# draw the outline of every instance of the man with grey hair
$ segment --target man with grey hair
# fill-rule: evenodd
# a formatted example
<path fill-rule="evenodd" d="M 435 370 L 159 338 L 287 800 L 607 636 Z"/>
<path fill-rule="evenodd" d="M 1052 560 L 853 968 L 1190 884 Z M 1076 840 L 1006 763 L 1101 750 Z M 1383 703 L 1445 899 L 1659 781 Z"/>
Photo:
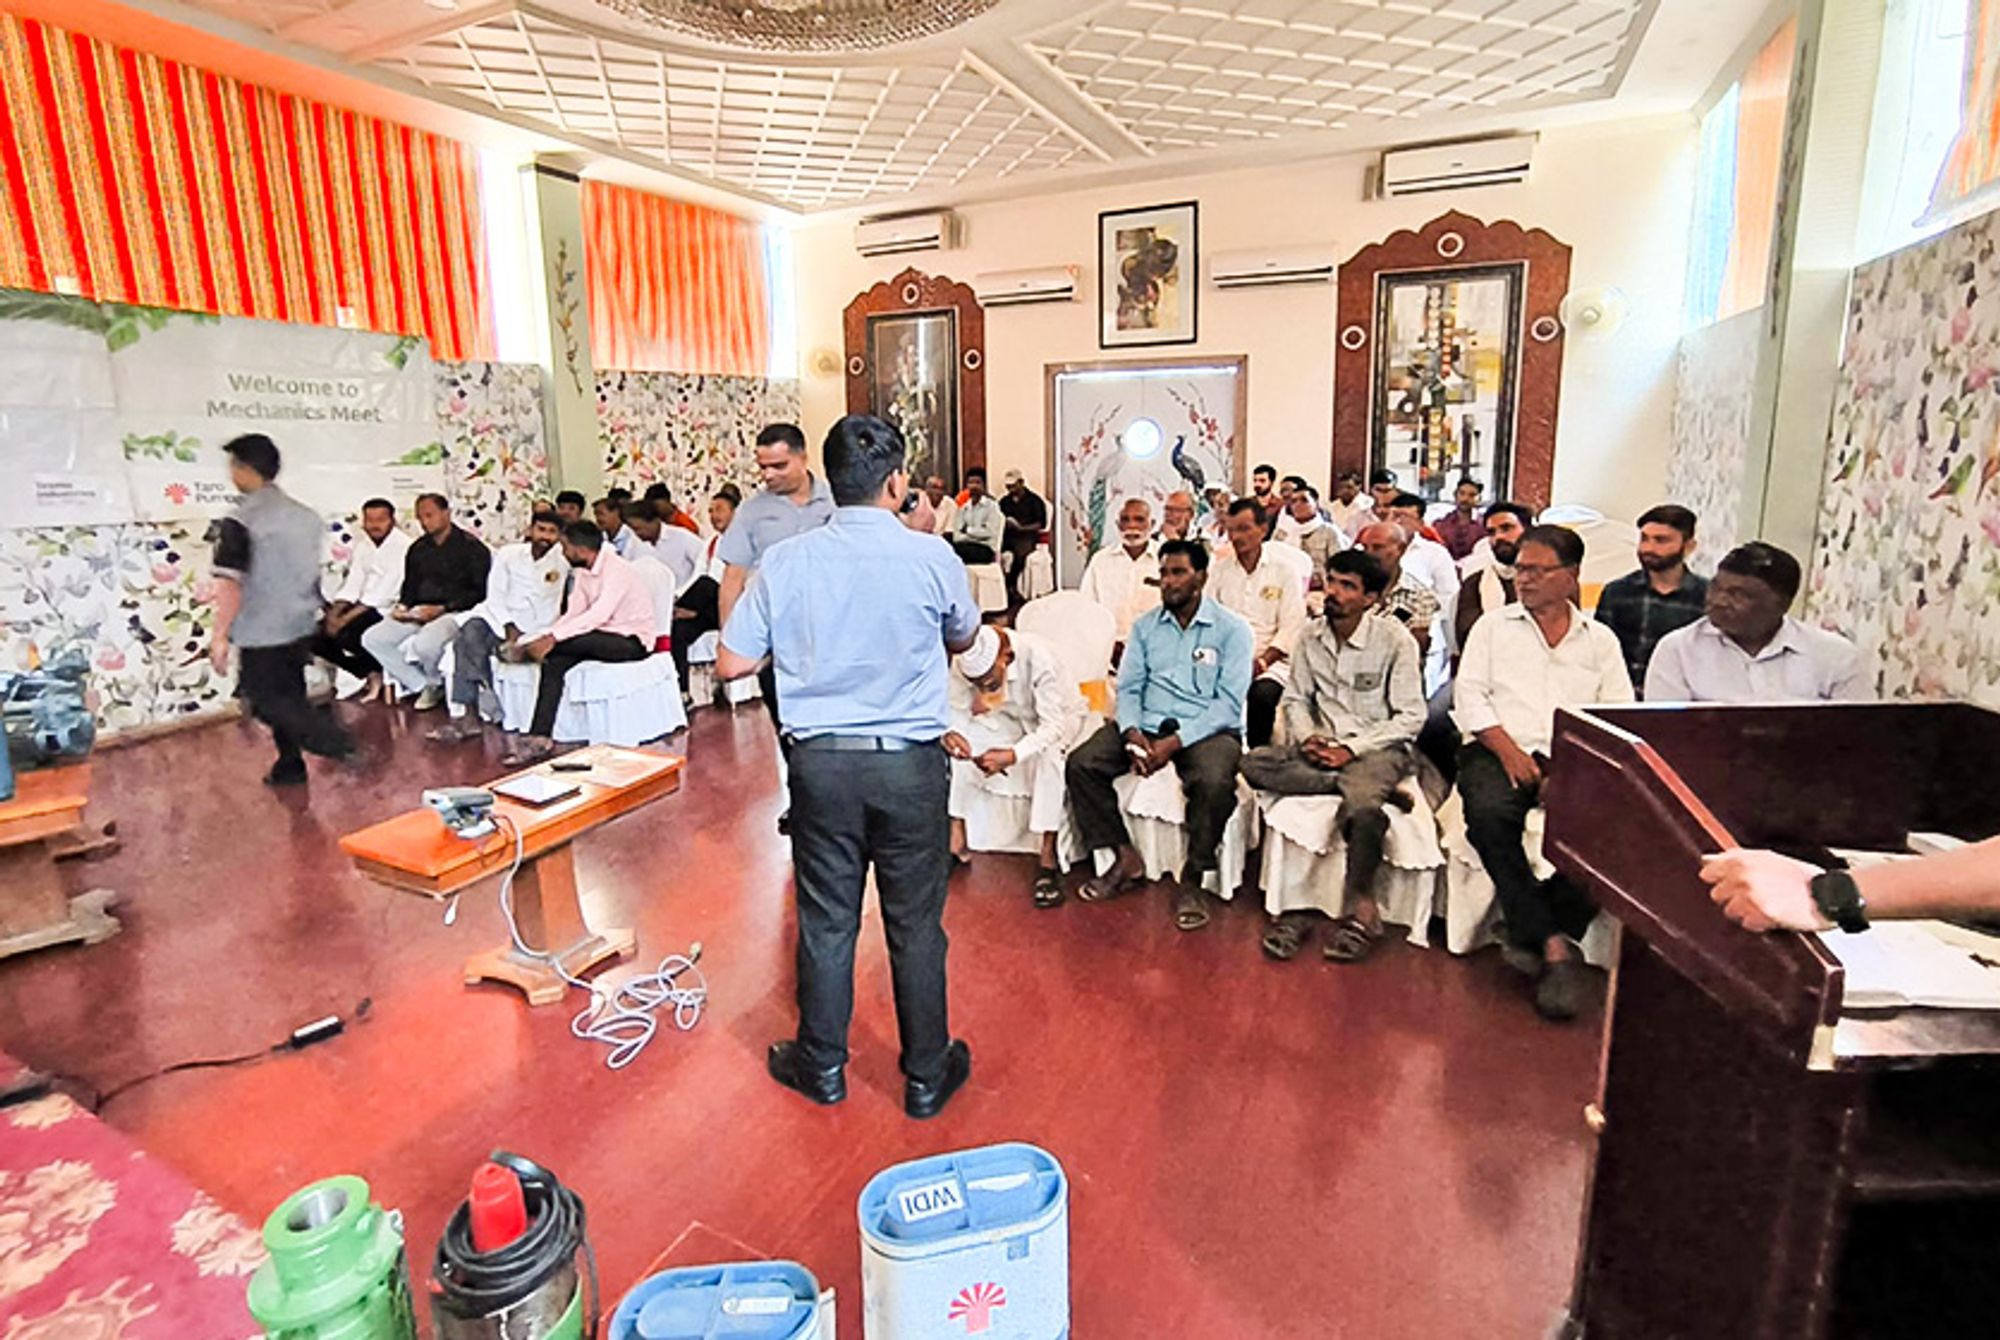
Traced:
<path fill-rule="evenodd" d="M 1159 580 L 1157 548 L 1150 536 L 1151 508 L 1142 498 L 1127 498 L 1116 513 L 1120 544 L 1100 548 L 1089 562 L 1078 591 L 1113 615 L 1116 625 L 1116 641 L 1123 644 L 1134 620 L 1159 604 Z"/>
<path fill-rule="evenodd" d="M 1197 538 L 1194 534 L 1194 524 L 1197 508 L 1197 504 L 1193 494 L 1185 490 L 1178 490 L 1167 495 L 1162 504 L 1162 521 L 1155 538 L 1160 542 L 1177 539 L 1183 540 Z"/>
<path fill-rule="evenodd" d="M 1375 558 L 1388 574 L 1389 584 L 1376 609 L 1376 614 L 1401 621 L 1417 641 L 1420 649 L 1428 655 L 1432 625 L 1441 608 L 1437 594 L 1404 568 L 1403 561 L 1411 541 L 1411 534 L 1396 522 L 1382 521 L 1363 527 L 1356 545 Z"/>

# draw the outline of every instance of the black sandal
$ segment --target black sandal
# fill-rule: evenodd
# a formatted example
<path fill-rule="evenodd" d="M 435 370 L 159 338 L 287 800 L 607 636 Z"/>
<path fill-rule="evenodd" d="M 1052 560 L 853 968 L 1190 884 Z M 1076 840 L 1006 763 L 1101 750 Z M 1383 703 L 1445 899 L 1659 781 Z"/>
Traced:
<path fill-rule="evenodd" d="M 1037 870 L 1033 891 L 1034 907 L 1045 909 L 1059 906 L 1065 901 L 1066 895 L 1062 885 L 1060 872 L 1044 867 Z"/>
<path fill-rule="evenodd" d="M 1262 940 L 1262 948 L 1265 955 L 1275 961 L 1289 961 L 1299 953 L 1307 939 L 1310 927 L 1302 921 L 1290 919 L 1280 919 L 1272 923 L 1267 929 Z"/>
<path fill-rule="evenodd" d="M 1199 931 L 1208 924 L 1211 916 L 1205 893 L 1198 888 L 1181 888 L 1174 898 L 1174 917 L 1176 928 L 1183 932 Z"/>
<path fill-rule="evenodd" d="M 1331 961 L 1346 963 L 1358 962 L 1367 958 L 1383 936 L 1382 928 L 1371 929 L 1355 916 L 1344 916 L 1334 921 L 1329 934 L 1329 939 L 1323 950 L 1324 957 Z"/>

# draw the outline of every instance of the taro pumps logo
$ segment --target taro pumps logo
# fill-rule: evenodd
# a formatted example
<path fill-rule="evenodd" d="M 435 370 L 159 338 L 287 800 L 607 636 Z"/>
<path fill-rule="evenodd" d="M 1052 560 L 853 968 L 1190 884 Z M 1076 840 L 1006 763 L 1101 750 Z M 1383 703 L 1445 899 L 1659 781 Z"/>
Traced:
<path fill-rule="evenodd" d="M 989 1331 L 993 1323 L 993 1314 L 1008 1303 L 1004 1287 L 994 1283 L 978 1283 L 960 1291 L 949 1306 L 948 1315 L 949 1320 L 964 1322 L 965 1334 L 979 1334 Z"/>

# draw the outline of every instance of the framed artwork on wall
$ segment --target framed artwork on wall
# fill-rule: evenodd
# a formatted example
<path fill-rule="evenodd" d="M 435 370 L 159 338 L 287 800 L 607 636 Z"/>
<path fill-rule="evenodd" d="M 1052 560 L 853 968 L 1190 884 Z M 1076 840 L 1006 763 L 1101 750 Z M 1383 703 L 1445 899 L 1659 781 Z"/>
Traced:
<path fill-rule="evenodd" d="M 966 469 L 985 466 L 984 314 L 971 287 L 951 279 L 909 269 L 856 295 L 842 313 L 847 412 L 874 414 L 897 426 L 905 439 L 907 468 L 915 481 L 936 473 L 955 493 Z"/>
<path fill-rule="evenodd" d="M 905 442 L 907 468 L 911 477 L 920 481 L 935 473 L 949 482 L 960 478 L 956 361 L 956 313 L 949 309 L 941 311 L 873 314 L 866 319 L 872 412 L 900 429 Z"/>
<path fill-rule="evenodd" d="M 1165 499 L 1178 491 L 1192 495 L 1197 528 L 1211 519 L 1210 489 L 1220 488 L 1240 495 L 1246 474 L 1247 355 L 1182 356 L 1046 365 L 1045 421 L 1053 555 L 1058 586 L 1076 588 L 1092 555 L 1107 543 L 1117 543 L 1116 518 L 1123 501 L 1137 498 L 1149 504 L 1156 527 L 1164 518 Z"/>
<path fill-rule="evenodd" d="M 1198 203 L 1188 202 L 1099 214 L 1099 268 L 1100 348 L 1113 348 L 1194 343 L 1197 338 Z"/>

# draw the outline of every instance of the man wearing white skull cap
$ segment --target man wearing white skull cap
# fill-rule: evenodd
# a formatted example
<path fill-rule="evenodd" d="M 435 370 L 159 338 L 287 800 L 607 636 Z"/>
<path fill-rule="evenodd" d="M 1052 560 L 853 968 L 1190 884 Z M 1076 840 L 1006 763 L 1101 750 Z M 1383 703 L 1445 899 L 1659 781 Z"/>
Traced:
<path fill-rule="evenodd" d="M 1025 804 L 1026 830 L 1040 839 L 1040 863 L 1033 891 L 1037 907 L 1054 907 L 1064 899 L 1056 858 L 1056 838 L 1064 817 L 1066 757 L 1087 713 L 1081 692 L 1052 646 L 1034 635 L 987 626 L 981 627 L 972 646 L 957 657 L 949 694 L 950 729 L 941 742 L 952 761 L 949 805 L 952 853 L 962 863 L 975 844 L 1006 843 L 1021 832 L 1020 813 Z"/>

